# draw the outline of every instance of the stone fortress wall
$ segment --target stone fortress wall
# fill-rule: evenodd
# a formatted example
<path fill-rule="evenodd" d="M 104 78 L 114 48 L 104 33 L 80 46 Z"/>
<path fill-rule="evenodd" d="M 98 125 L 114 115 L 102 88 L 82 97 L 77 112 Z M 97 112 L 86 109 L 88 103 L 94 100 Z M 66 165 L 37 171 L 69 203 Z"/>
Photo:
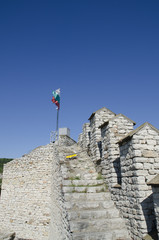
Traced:
<path fill-rule="evenodd" d="M 154 230 L 159 224 L 158 218 L 159 206 L 159 181 L 157 186 L 152 192 L 151 181 L 159 172 L 159 130 L 147 122 L 134 130 L 133 129 L 135 122 L 131 120 L 122 114 L 117 115 L 105 107 L 93 113 L 89 119 L 90 121 L 90 126 L 87 122 L 87 129 L 90 128 L 90 132 L 86 131 L 84 126 L 83 131 L 80 135 L 78 143 L 83 147 L 83 142 L 87 142 L 88 150 L 94 161 L 99 172 L 101 173 L 109 187 L 111 194 L 111 196 L 116 205 L 120 210 L 121 214 L 126 220 L 127 227 L 131 234 L 133 240 L 143 239 L 146 234 Z M 154 193 L 154 202 L 153 203 L 153 191 Z M 154 210 L 154 205 L 155 207 L 155 213 Z"/>
<path fill-rule="evenodd" d="M 9 232 L 16 232 L 16 236 L 20 239 L 50 240 L 55 239 L 70 239 L 70 235 L 66 209 L 65 209 L 63 196 L 61 188 L 62 182 L 62 175 L 58 157 L 59 155 L 55 145 L 52 143 L 45 146 L 38 147 L 30 153 L 19 159 L 15 159 L 4 166 L 2 189 L 0 203 L 0 238 L 2 233 Z M 70 138 L 66 141 L 66 145 L 70 142 Z"/>
<path fill-rule="evenodd" d="M 89 119 L 90 122 L 83 125 L 83 130 L 79 137 L 78 143 L 90 156 L 92 161 L 95 165 L 98 172 L 100 172 L 108 186 L 113 200 L 126 222 L 127 227 L 133 240 L 139 240 L 144 239 L 145 235 L 157 228 L 159 236 L 159 130 L 149 123 L 145 123 L 134 130 L 135 122 L 128 118 L 122 114 L 116 114 L 104 107 L 98 110 L 91 115 Z M 59 145 L 71 146 L 75 144 L 74 140 L 70 138 L 69 134 L 63 133 L 59 138 L 58 142 L 39 147 L 28 154 L 19 159 L 14 160 L 5 165 L 3 174 L 2 191 L 0 202 L 0 231 L 4 232 L 8 229 L 13 232 L 21 239 L 47 240 L 58 239 L 64 240 L 72 239 L 70 228 L 69 221 L 62 189 L 63 180 L 60 155 L 61 156 Z"/>

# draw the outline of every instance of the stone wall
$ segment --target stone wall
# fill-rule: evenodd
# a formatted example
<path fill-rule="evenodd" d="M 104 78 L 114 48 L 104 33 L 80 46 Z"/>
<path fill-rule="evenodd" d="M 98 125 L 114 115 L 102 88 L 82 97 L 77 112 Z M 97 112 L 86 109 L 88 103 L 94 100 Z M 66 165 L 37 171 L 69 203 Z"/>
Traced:
<path fill-rule="evenodd" d="M 87 149 L 90 143 L 90 124 L 89 123 L 85 123 L 84 125 L 83 123 L 83 133 L 82 146 L 85 150 L 86 147 Z"/>
<path fill-rule="evenodd" d="M 152 188 L 153 196 L 154 208 L 156 219 L 157 231 L 158 229 L 157 233 L 158 231 L 158 240 L 159 238 L 159 174 L 157 174 L 154 178 L 147 183 L 148 186 L 149 184 Z"/>
<path fill-rule="evenodd" d="M 129 133 L 133 128 L 134 122 L 123 115 L 122 114 L 118 114 L 107 122 L 100 126 L 101 130 L 102 140 L 102 147 L 101 168 L 102 174 L 106 180 L 109 185 L 109 187 L 115 186 L 116 184 L 120 184 L 121 180 L 121 179 L 120 158 L 118 141 Z"/>
<path fill-rule="evenodd" d="M 90 149 L 92 157 L 93 162 L 97 163 L 98 160 L 99 162 L 101 158 L 100 147 L 99 143 L 101 140 L 101 129 L 100 131 L 99 126 L 106 122 L 110 119 L 115 116 L 115 113 L 114 113 L 108 109 L 104 107 L 105 108 L 100 109 L 91 115 L 89 119 L 90 121 Z"/>
<path fill-rule="evenodd" d="M 129 211 L 126 207 L 124 210 L 125 217 L 129 217 L 129 227 L 130 229 L 133 223 L 135 230 L 131 229 L 132 232 L 136 237 L 140 232 L 141 236 L 154 229 L 156 223 L 155 222 L 154 207 L 152 195 L 152 191 L 151 187 L 147 185 L 147 181 L 151 180 L 158 173 L 159 167 L 159 132 L 151 124 L 146 123 L 137 129 L 125 139 L 121 142 L 120 151 L 120 155 L 122 179 L 122 184 L 121 194 L 126 196 L 129 201 Z"/>
<path fill-rule="evenodd" d="M 78 145 L 82 147 L 83 145 L 83 133 L 80 133 L 78 137 Z"/>
<path fill-rule="evenodd" d="M 127 226 L 133 240 L 142 240 L 146 234 L 155 228 L 157 217 L 157 226 L 159 227 L 159 197 L 158 188 L 152 191 L 151 187 L 148 183 L 158 174 L 159 168 L 159 131 L 149 123 L 145 123 L 133 131 L 134 122 L 128 118 L 121 114 L 117 115 L 105 108 L 101 108 L 90 116 L 90 126 L 88 123 L 83 125 L 83 132 L 80 136 L 79 143 L 84 149 L 90 149 L 91 158 L 107 183 L 113 200 L 120 211 L 121 216 L 125 218 Z M 61 146 L 71 146 L 76 142 L 68 136 L 60 135 L 58 142 L 37 148 L 30 153 L 19 159 L 15 159 L 4 166 L 1 200 L 0 201 L 0 221 L 1 231 L 5 231 L 16 232 L 16 236 L 19 238 L 35 240 L 50 240 L 54 239 L 63 240 L 72 240 L 62 189 L 62 179 L 67 173 L 67 169 L 63 169 L 63 176 L 60 163 L 64 159 L 63 155 L 69 154 L 71 150 L 64 149 L 61 153 Z M 154 213 L 154 204 L 155 202 L 155 211 L 157 216 L 156 218 Z M 154 192 L 154 203 L 152 194 Z"/>
<path fill-rule="evenodd" d="M 159 185 L 157 186 L 152 186 L 153 194 L 154 209 L 155 211 L 156 221 L 158 236 L 158 240 L 159 238 Z"/>
<path fill-rule="evenodd" d="M 131 232 L 132 238 L 137 240 L 142 239 L 144 235 L 156 228 L 155 227 L 156 222 L 155 221 L 154 208 L 152 196 L 152 191 L 151 187 L 147 185 L 147 181 L 153 178 L 158 173 L 159 167 L 159 140 L 158 142 L 159 135 L 158 131 L 148 124 L 146 124 L 133 131 L 125 138 L 120 142 L 120 159 L 119 157 L 120 165 L 120 185 L 114 186 L 116 185 L 109 184 L 109 188 L 112 194 L 112 198 L 116 203 L 116 204 L 121 211 L 122 215 L 127 221 L 127 226 L 129 231 Z M 111 175 L 109 182 L 114 182 L 113 175 Z M 116 158 L 116 154 L 115 151 L 112 155 L 112 157 Z M 113 163 L 115 163 L 115 159 Z"/>
<path fill-rule="evenodd" d="M 106 116 L 102 109 L 101 109 L 91 115 L 90 120 L 90 144 L 91 156 L 96 164 L 99 160 L 99 163 L 102 174 L 106 182 L 108 183 L 112 198 L 120 210 L 121 214 L 126 220 L 128 229 L 130 232 L 133 240 L 141 240 L 149 232 L 155 229 L 156 219 L 154 212 L 154 207 L 151 186 L 147 185 L 148 180 L 149 181 L 157 175 L 159 170 L 159 131 L 149 123 L 146 123 L 134 130 L 133 129 L 134 122 L 128 118 L 121 114 L 116 115 L 111 113 Z"/>
<path fill-rule="evenodd" d="M 55 239 L 64 240 L 63 232 L 65 235 L 65 239 L 71 239 L 69 233 L 65 209 L 63 202 L 63 197 L 61 189 L 61 172 L 58 163 L 58 155 L 55 151 L 56 145 L 54 143 L 34 149 L 30 154 L 26 155 L 19 159 L 15 159 L 4 166 L 2 189 L 0 203 L 0 224 L 2 232 L 16 232 L 16 237 L 26 239 L 37 240 L 45 240 L 52 239 L 52 235 Z"/>
<path fill-rule="evenodd" d="M 82 132 L 79 136 L 78 140 L 78 144 L 84 149 L 88 148 L 90 143 L 90 125 L 89 123 L 85 123 L 84 125 L 83 123 Z"/>
<path fill-rule="evenodd" d="M 64 196 L 62 191 L 63 179 L 60 162 L 60 154 L 59 147 L 57 147 L 54 151 L 54 158 L 51 175 L 52 180 L 51 193 L 51 216 L 50 229 L 49 240 L 57 239 L 62 240 L 71 240 L 72 238 L 70 231 L 70 227 L 68 219 L 67 211 L 66 210 Z"/>
<path fill-rule="evenodd" d="M 66 135 L 61 135 L 60 134 L 59 139 L 56 143 L 58 145 L 63 146 L 61 145 L 70 146 L 76 143 L 77 142 L 70 137 Z"/>

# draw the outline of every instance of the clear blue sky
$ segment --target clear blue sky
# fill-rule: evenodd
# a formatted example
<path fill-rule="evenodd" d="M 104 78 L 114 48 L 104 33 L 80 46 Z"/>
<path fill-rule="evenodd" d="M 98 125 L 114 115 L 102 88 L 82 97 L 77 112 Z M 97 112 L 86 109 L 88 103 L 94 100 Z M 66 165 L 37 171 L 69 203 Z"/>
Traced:
<path fill-rule="evenodd" d="M 104 106 L 116 113 L 122 113 L 136 122 L 138 126 L 147 121 L 159 129 L 159 6 L 159 0 L 152 0 L 66 0 L 0 0 L 0 113 L 1 117 L 0 126 L 0 157 L 19 157 L 38 146 L 49 143 L 50 131 L 56 129 L 56 107 L 51 103 L 52 91 L 61 88 L 60 127 L 69 127 L 71 131 L 71 137 L 77 140 L 79 134 L 82 130 L 83 123 L 87 122 L 91 113 Z"/>

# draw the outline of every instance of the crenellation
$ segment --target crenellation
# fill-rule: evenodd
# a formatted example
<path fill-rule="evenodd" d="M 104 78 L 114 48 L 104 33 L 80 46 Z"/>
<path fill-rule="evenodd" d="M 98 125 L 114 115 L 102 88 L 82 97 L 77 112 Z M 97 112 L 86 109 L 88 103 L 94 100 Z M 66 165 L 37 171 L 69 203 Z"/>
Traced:
<path fill-rule="evenodd" d="M 133 239 L 142 239 L 148 232 L 153 230 L 155 221 L 154 208 L 152 200 L 152 188 L 146 184 L 149 181 L 158 174 L 159 166 L 159 131 L 149 123 L 145 123 L 133 131 L 134 122 L 121 114 L 115 115 L 104 123 L 95 118 L 95 113 L 90 120 L 93 134 L 91 135 L 90 142 L 93 142 L 99 134 L 96 133 L 97 129 L 93 127 L 94 121 L 101 123 L 101 139 L 102 145 L 101 153 L 102 151 L 100 167 L 101 165 L 101 172 L 106 182 L 108 183 L 112 198 L 120 210 L 122 216 L 126 218 L 126 223 Z M 93 154 L 98 153 L 93 150 L 93 143 L 92 145 L 92 158 L 94 159 Z M 99 155 L 96 155 L 97 160 Z"/>
<path fill-rule="evenodd" d="M 119 239 L 121 235 L 120 231 L 117 232 L 116 225 L 120 228 L 126 225 L 132 240 L 139 240 L 144 239 L 147 234 L 152 231 L 158 231 L 159 237 L 159 172 L 159 130 L 147 122 L 134 129 L 135 122 L 128 118 L 122 114 L 116 114 L 104 107 L 98 110 L 89 117 L 90 123 L 83 123 L 82 132 L 79 136 L 78 144 L 68 136 L 61 135 L 58 142 L 53 143 L 43 146 L 37 148 L 21 158 L 8 163 L 4 168 L 2 188 L 2 193 L 0 203 L 0 221 L 1 227 L 5 232 L 6 226 L 11 232 L 15 231 L 18 238 L 25 238 L 33 240 L 48 240 L 57 239 L 61 240 L 82 239 L 83 236 L 88 237 L 87 232 L 83 234 L 80 229 L 81 223 L 84 229 L 88 227 L 88 223 L 98 231 L 103 223 L 110 226 L 112 232 L 102 234 L 102 239 L 113 240 Z M 115 204 L 125 222 L 119 223 L 119 218 L 111 219 L 111 226 L 102 213 L 110 208 Z M 107 183 L 111 198 L 111 202 L 106 201 L 98 194 L 98 201 L 92 201 L 92 196 L 100 190 L 106 188 L 99 185 Z M 74 159 L 66 159 L 66 155 L 76 154 Z M 98 186 L 87 188 L 93 182 L 95 185 L 98 180 Z M 102 216 L 102 220 L 97 220 L 93 218 L 98 216 Z M 94 209 L 88 215 L 88 208 Z M 96 232 L 98 240 L 100 237 L 100 232 Z M 118 210 L 113 208 L 112 215 Z M 72 209 L 78 209 L 78 212 L 72 212 Z M 79 203 L 81 197 L 86 199 Z M 92 202 L 87 201 L 88 195 Z M 128 236 L 127 232 L 121 236 Z M 97 180 L 101 175 L 103 179 Z M 92 232 L 88 235 L 92 238 Z M 70 201 L 65 200 L 70 197 Z M 87 217 L 87 223 L 84 219 Z M 75 232 L 79 230 L 78 234 Z"/>

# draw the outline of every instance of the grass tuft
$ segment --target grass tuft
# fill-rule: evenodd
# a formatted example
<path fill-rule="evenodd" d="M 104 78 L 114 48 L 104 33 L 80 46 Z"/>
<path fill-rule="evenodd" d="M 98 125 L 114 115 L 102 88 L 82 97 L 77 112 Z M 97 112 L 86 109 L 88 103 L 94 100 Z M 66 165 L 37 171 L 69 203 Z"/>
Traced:
<path fill-rule="evenodd" d="M 80 177 L 76 176 L 74 177 L 69 177 L 69 180 L 80 180 Z"/>
<path fill-rule="evenodd" d="M 98 175 L 96 179 L 97 180 L 102 180 L 103 178 L 101 173 L 98 173 Z"/>

